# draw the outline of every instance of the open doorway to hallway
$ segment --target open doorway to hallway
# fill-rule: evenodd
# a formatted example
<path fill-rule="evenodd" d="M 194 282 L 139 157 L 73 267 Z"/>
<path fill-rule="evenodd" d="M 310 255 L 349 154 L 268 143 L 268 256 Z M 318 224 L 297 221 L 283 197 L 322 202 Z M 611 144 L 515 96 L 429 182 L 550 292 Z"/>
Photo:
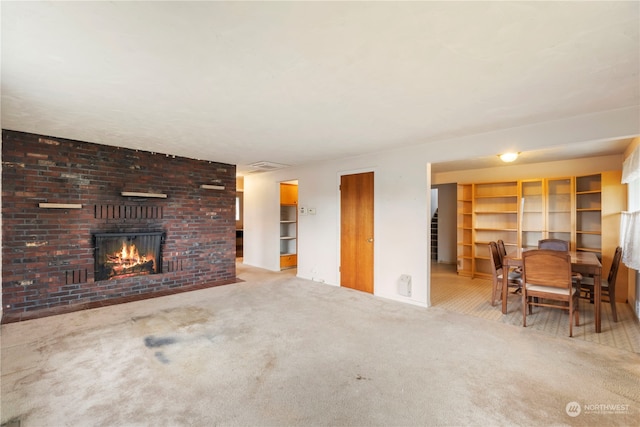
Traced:
<path fill-rule="evenodd" d="M 438 304 L 439 300 L 436 296 L 436 287 L 445 286 L 457 286 L 455 281 L 446 280 L 447 275 L 451 279 L 451 274 L 456 275 L 457 246 L 457 218 L 456 214 L 457 206 L 457 184 L 438 184 L 431 187 L 430 232 L 430 250 L 431 254 L 430 261 L 431 265 L 430 272 L 431 294 L 431 301 L 434 306 Z"/>
<path fill-rule="evenodd" d="M 431 260 L 441 264 L 455 264 L 457 256 L 456 251 L 457 237 L 456 220 L 457 198 L 457 187 L 455 183 L 453 184 L 442 184 L 432 186 L 431 193 Z"/>
<path fill-rule="evenodd" d="M 235 209 L 236 231 L 236 259 L 241 261 L 243 257 L 244 245 L 243 233 L 244 233 L 243 223 L 244 211 L 244 177 L 240 176 L 236 178 L 236 196 Z"/>
<path fill-rule="evenodd" d="M 280 270 L 291 269 L 297 269 L 298 245 L 298 180 L 291 180 L 280 183 Z"/>

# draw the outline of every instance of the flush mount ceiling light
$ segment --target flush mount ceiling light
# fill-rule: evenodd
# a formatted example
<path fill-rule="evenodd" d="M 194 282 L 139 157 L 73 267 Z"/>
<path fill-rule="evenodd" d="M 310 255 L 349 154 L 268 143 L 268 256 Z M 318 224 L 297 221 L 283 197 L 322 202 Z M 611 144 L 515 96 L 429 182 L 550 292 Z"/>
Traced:
<path fill-rule="evenodd" d="M 508 163 L 508 162 L 512 162 L 516 160 L 519 154 L 520 153 L 510 152 L 512 153 L 507 153 L 501 154 L 498 156 L 502 161 Z"/>

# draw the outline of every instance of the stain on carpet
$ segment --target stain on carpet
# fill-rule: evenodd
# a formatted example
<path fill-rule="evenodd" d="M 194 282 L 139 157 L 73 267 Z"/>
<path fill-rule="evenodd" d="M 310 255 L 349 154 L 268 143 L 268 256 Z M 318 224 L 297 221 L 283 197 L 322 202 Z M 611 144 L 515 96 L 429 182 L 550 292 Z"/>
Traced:
<path fill-rule="evenodd" d="M 156 351 L 154 355 L 161 363 L 165 364 L 169 364 L 170 362 L 170 360 L 166 357 L 162 351 Z"/>
<path fill-rule="evenodd" d="M 21 422 L 20 419 L 15 418 L 1 424 L 0 427 L 19 427 L 21 426 Z"/>
<path fill-rule="evenodd" d="M 150 348 L 154 348 L 174 344 L 177 342 L 177 339 L 173 337 L 163 337 L 147 336 L 144 340 L 146 347 Z"/>
<path fill-rule="evenodd" d="M 147 336 L 144 340 L 145 346 L 148 348 L 157 348 L 166 346 L 174 344 L 178 342 L 177 338 L 171 337 L 163 337 Z M 154 354 L 157 360 L 164 364 L 168 364 L 171 362 L 164 353 L 163 351 L 156 351 Z"/>

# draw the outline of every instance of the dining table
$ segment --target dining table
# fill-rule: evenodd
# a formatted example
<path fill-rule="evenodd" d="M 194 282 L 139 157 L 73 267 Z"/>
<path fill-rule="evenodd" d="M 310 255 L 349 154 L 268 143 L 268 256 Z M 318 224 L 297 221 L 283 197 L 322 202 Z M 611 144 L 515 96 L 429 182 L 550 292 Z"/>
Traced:
<path fill-rule="evenodd" d="M 579 251 L 568 251 L 571 257 L 572 271 L 577 272 L 583 275 L 594 276 L 594 293 L 595 325 L 595 333 L 601 333 L 601 285 L 602 265 L 595 252 Z M 508 253 L 503 260 L 503 268 L 505 272 L 511 268 L 518 267 L 522 267 L 522 252 L 536 248 L 517 248 Z M 502 297 L 502 313 L 507 315 L 508 274 L 503 274 Z"/>

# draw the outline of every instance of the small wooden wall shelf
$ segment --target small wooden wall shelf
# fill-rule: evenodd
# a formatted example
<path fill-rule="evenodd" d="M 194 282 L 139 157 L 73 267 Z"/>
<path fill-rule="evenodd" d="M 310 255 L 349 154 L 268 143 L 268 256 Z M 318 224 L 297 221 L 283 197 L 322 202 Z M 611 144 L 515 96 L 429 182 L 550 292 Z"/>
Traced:
<path fill-rule="evenodd" d="M 80 209 L 82 208 L 82 204 L 75 204 L 55 203 L 39 203 L 39 207 L 41 208 L 52 209 Z"/>
<path fill-rule="evenodd" d="M 122 197 L 132 197 L 153 198 L 167 198 L 167 194 L 159 193 L 154 193 L 134 192 L 121 192 Z"/>
<path fill-rule="evenodd" d="M 204 184 L 200 185 L 201 190 L 202 189 L 215 190 L 225 190 L 225 186 L 217 185 Z"/>

